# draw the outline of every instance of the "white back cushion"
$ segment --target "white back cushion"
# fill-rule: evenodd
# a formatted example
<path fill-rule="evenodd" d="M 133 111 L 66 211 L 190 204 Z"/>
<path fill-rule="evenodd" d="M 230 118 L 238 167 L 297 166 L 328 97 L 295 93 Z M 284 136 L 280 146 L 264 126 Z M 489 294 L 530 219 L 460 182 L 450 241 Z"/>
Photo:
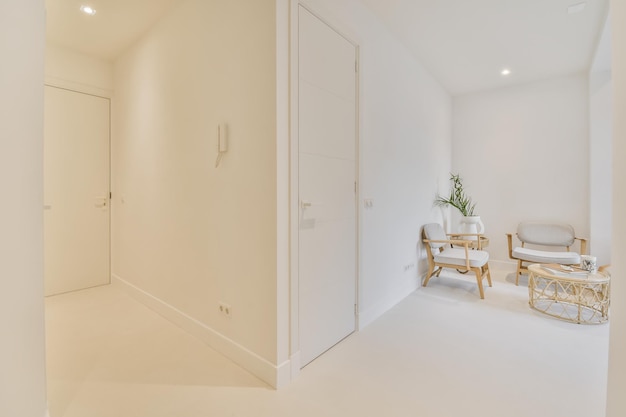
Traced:
<path fill-rule="evenodd" d="M 526 243 L 550 246 L 571 246 L 574 242 L 575 233 L 572 226 L 564 223 L 549 223 L 527 222 L 521 222 L 518 226 L 517 233 L 519 240 Z"/>
<path fill-rule="evenodd" d="M 442 226 L 436 223 L 432 223 L 424 225 L 424 232 L 426 239 L 433 240 L 447 240 L 448 238 L 445 233 Z M 446 243 L 430 243 L 431 248 L 439 248 L 445 246 Z"/>

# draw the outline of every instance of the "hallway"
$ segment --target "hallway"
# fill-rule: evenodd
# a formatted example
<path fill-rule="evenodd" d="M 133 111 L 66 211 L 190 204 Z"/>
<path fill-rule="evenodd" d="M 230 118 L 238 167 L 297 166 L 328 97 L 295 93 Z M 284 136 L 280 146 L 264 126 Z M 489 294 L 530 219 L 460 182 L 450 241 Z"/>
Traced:
<path fill-rule="evenodd" d="M 286 388 L 276 391 L 114 287 L 106 286 L 46 299 L 46 317 L 49 404 L 51 417 L 189 417 L 212 416 L 242 417 L 341 416 L 405 416 L 448 417 L 465 416 L 550 417 L 554 416 L 585 417 L 604 415 L 606 390 L 609 325 L 588 326 L 559 322 L 528 309 L 525 279 L 518 288 L 512 283 L 515 274 L 494 270 L 494 288 L 485 288 L 485 300 L 479 300 L 475 283 L 470 277 L 453 277 L 452 273 L 432 280 L 428 288 L 421 288 L 362 331 L 353 335 L 304 369 L 298 378 Z"/>

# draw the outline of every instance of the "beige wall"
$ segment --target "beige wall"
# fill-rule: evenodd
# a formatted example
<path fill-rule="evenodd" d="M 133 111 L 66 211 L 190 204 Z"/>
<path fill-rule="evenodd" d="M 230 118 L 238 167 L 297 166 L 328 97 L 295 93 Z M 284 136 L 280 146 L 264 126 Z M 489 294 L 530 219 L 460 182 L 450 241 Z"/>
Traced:
<path fill-rule="evenodd" d="M 626 269 L 626 244 L 623 237 L 626 232 L 626 219 L 624 215 L 626 211 L 626 166 L 623 161 L 626 156 L 626 82 L 626 3 L 622 0 L 611 0 L 612 54 L 613 96 L 613 162 L 613 228 L 612 265 L 611 269 L 613 278 L 612 287 L 611 323 L 607 413 L 607 417 L 623 417 L 626 413 L 626 397 L 623 392 L 626 382 L 626 283 L 623 276 Z"/>
<path fill-rule="evenodd" d="M 200 322 L 225 352 L 234 347 L 275 366 L 277 362 L 276 231 L 276 13 L 273 0 L 188 0 L 180 4 L 114 64 L 115 92 L 113 99 L 112 201 L 112 271 L 115 279 L 124 281 L 191 320 Z M 219 167 L 215 169 L 217 124 L 227 122 L 230 146 Z M 225 318 L 218 310 L 218 302 L 230 304 L 233 318 Z"/>
<path fill-rule="evenodd" d="M 0 189 L 2 193 L 0 208 L 0 329 L 1 333 L 0 352 L 0 416 L 43 417 L 46 412 L 43 287 L 43 179 L 42 175 L 44 48 L 44 0 L 3 0 L 0 4 L 0 55 L 3 63 L 0 72 Z"/>

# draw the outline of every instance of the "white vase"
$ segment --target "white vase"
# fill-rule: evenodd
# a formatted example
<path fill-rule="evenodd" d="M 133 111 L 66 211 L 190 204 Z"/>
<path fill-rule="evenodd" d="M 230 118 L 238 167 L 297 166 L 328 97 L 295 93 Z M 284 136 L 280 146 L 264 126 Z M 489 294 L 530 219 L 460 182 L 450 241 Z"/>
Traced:
<path fill-rule="evenodd" d="M 484 225 L 481 220 L 479 216 L 463 216 L 460 221 L 460 226 L 461 232 L 459 233 L 466 234 L 480 234 L 484 233 Z M 476 240 L 478 237 L 468 237 L 468 239 Z"/>

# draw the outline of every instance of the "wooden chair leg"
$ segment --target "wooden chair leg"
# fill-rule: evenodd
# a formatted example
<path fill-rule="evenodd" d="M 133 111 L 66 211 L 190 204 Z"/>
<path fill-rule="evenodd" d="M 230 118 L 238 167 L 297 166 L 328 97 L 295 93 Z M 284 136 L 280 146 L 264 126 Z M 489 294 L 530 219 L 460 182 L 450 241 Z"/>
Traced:
<path fill-rule="evenodd" d="M 484 299 L 484 292 L 482 282 L 482 277 L 481 268 L 477 267 L 478 268 L 471 268 L 474 270 L 477 280 L 477 282 L 479 290 L 480 298 L 483 299 Z"/>
<path fill-rule="evenodd" d="M 490 274 L 490 270 L 488 264 L 485 264 L 485 266 L 487 277 L 488 283 L 491 288 L 492 286 L 492 282 Z"/>
<path fill-rule="evenodd" d="M 521 273 L 521 269 L 522 261 L 520 260 L 518 260 L 518 264 L 516 274 L 516 286 L 520 285 L 519 284 L 519 278 Z"/>
<path fill-rule="evenodd" d="M 429 262 L 429 268 L 427 274 L 423 283 L 423 285 L 425 288 L 428 284 L 428 283 L 434 272 L 434 264 L 431 262 Z"/>

